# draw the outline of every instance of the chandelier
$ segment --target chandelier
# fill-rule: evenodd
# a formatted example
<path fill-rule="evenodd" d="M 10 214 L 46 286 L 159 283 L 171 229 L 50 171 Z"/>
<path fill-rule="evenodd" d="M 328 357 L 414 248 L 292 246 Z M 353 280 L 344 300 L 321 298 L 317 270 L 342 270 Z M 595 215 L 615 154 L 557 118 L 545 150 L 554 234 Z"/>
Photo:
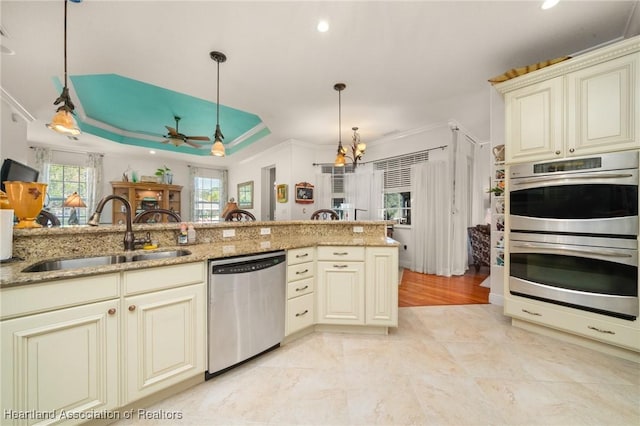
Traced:
<path fill-rule="evenodd" d="M 346 148 L 342 145 L 341 136 L 341 91 L 345 89 L 346 85 L 343 83 L 335 83 L 334 88 L 339 93 L 339 124 L 338 128 L 339 136 L 339 141 L 336 158 L 334 164 L 335 167 L 345 167 L 347 157 L 352 162 L 354 171 L 357 166 L 358 161 L 362 159 L 366 149 L 366 143 L 361 142 L 359 133 L 357 133 L 358 127 L 352 127 L 353 133 L 351 145 Z"/>

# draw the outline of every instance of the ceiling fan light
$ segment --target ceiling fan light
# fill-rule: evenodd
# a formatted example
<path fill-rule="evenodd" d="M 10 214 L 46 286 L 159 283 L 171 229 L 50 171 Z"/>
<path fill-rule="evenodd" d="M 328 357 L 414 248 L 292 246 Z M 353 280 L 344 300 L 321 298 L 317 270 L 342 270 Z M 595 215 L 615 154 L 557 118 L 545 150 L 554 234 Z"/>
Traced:
<path fill-rule="evenodd" d="M 218 139 L 216 139 L 213 145 L 211 150 L 211 154 L 214 156 L 223 157 L 225 156 L 225 149 L 223 143 Z"/>
<path fill-rule="evenodd" d="M 173 138 L 169 138 L 170 143 L 177 147 L 181 145 L 183 142 L 183 140 L 179 138 L 177 138 L 171 137 Z"/>
<path fill-rule="evenodd" d="M 81 132 L 72 114 L 68 111 L 64 109 L 59 109 L 56 113 L 52 119 L 51 123 L 47 124 L 48 128 L 62 134 L 70 136 L 76 136 L 82 133 Z"/>

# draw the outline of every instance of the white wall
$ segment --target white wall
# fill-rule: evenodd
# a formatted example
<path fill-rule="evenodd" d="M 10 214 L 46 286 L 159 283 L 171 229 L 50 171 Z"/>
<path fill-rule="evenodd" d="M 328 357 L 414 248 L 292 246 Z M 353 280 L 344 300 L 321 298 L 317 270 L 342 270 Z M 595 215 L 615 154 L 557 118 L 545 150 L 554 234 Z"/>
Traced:
<path fill-rule="evenodd" d="M 27 124 L 22 117 L 15 113 L 3 102 L 0 109 L 2 114 L 2 120 L 0 136 L 0 160 L 4 161 L 4 159 L 10 158 L 21 163 L 33 166 L 33 164 L 29 164 L 29 153 L 27 137 Z"/>

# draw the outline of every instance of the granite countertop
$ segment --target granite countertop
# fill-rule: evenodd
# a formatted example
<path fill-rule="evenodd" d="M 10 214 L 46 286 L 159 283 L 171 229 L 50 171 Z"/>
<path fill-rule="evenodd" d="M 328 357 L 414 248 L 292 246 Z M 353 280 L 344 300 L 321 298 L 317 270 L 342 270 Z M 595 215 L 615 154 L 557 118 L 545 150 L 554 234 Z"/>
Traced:
<path fill-rule="evenodd" d="M 121 263 L 110 265 L 42 272 L 22 272 L 23 269 L 35 263 L 33 260 L 3 262 L 0 269 L 0 289 L 39 283 L 45 281 L 73 278 L 131 270 L 204 261 L 208 259 L 220 258 L 304 247 L 319 246 L 399 246 L 399 242 L 387 237 L 366 236 L 358 237 L 349 235 L 343 237 L 339 236 L 321 237 L 294 237 L 267 241 L 254 239 L 233 241 L 174 246 L 164 246 L 154 250 L 137 250 L 133 252 L 106 252 L 101 255 L 116 255 L 145 253 L 181 249 L 186 249 L 190 251 L 190 255 L 168 258 Z M 56 257 L 48 259 L 39 260 L 60 260 L 66 257 Z"/>

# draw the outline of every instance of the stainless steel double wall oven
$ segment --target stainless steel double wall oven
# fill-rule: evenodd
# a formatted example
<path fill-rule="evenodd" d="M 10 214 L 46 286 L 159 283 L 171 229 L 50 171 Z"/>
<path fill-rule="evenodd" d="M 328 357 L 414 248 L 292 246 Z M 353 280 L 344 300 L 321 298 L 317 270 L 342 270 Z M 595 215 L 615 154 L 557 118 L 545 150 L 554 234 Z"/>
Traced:
<path fill-rule="evenodd" d="M 512 294 L 635 321 L 639 313 L 638 290 L 638 173 L 639 155 L 638 150 L 563 160 L 510 166 L 509 197 L 509 290 Z"/>

